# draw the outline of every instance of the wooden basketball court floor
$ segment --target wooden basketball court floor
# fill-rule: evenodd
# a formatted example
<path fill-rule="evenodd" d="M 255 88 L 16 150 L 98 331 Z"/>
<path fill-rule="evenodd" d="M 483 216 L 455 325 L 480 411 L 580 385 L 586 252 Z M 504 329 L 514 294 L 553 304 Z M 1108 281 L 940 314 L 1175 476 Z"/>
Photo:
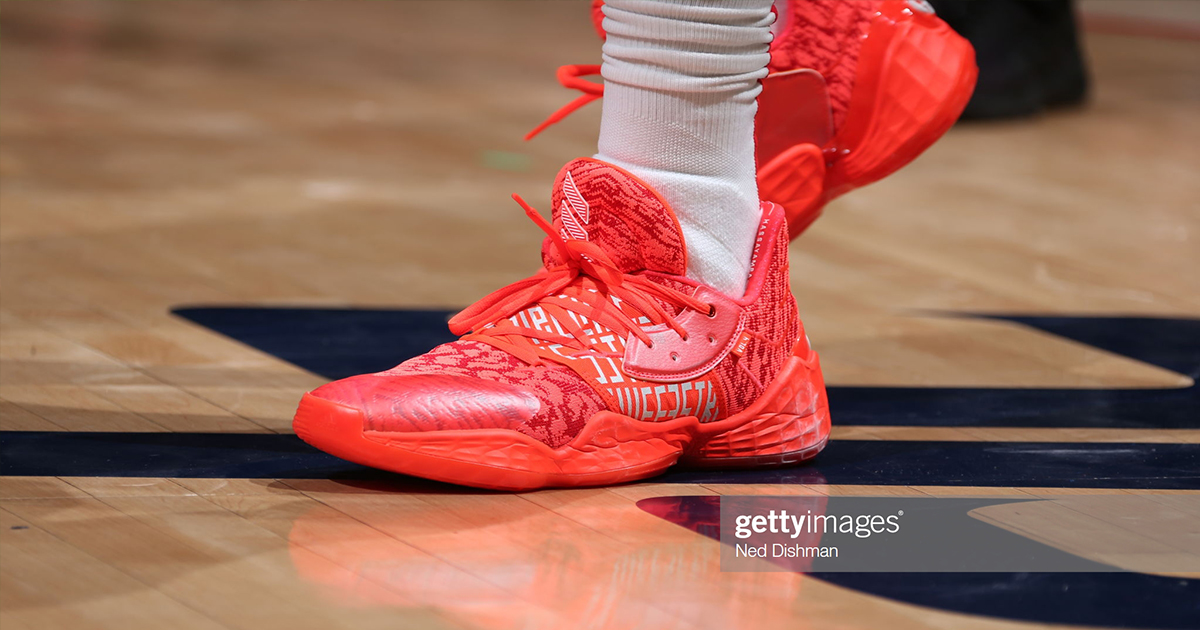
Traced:
<path fill-rule="evenodd" d="M 901 174 L 841 199 L 791 248 L 793 288 L 832 389 L 834 441 L 813 466 L 759 473 L 680 473 L 620 487 L 511 494 L 475 491 L 358 469 L 315 454 L 288 434 L 295 401 L 328 378 L 389 366 L 441 340 L 444 315 L 535 269 L 541 234 L 507 198 L 514 191 L 542 206 L 559 165 L 594 151 L 599 109 L 595 105 L 527 144 L 520 136 L 570 97 L 552 79 L 557 65 L 598 60 L 598 44 L 579 2 L 225 3 L 6 3 L 0 15 L 1 376 L 0 623 L 5 630 L 63 628 L 1010 628 L 1054 625 L 1200 627 L 1200 575 L 1161 566 L 1163 552 L 1200 561 L 1200 323 L 1200 41 L 1176 35 L 1088 33 L 1096 93 L 1088 108 L 1014 122 L 962 125 Z M 637 507 L 645 498 L 735 494 L 1041 497 L 1036 509 L 993 508 L 986 518 L 997 526 L 1130 572 L 1096 575 L 823 575 L 719 572 L 717 541 Z"/>

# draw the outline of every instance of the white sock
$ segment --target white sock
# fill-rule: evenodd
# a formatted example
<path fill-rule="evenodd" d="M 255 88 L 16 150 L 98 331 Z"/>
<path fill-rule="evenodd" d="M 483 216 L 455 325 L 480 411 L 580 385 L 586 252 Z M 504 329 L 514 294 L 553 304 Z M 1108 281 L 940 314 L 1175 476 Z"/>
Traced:
<path fill-rule="evenodd" d="M 676 211 L 687 243 L 688 276 L 737 298 L 744 294 L 760 213 L 755 175 L 754 122 L 761 79 L 766 76 L 769 52 L 772 0 L 607 0 L 604 9 L 607 38 L 603 48 L 604 100 L 597 158 L 623 167 L 653 186 Z"/>

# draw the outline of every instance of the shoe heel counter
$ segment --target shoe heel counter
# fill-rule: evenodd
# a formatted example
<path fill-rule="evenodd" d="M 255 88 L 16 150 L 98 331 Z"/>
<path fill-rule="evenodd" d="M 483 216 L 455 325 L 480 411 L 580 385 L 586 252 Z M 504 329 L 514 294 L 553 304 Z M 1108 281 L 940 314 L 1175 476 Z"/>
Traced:
<path fill-rule="evenodd" d="M 775 372 L 764 375 L 763 383 L 767 383 L 774 379 L 777 372 L 786 359 L 788 350 L 794 342 L 803 338 L 804 333 L 798 310 L 798 303 L 791 289 L 790 273 L 789 247 L 791 240 L 787 223 L 785 220 L 773 236 L 772 264 L 765 282 L 769 295 L 767 300 L 760 302 L 760 306 L 765 310 L 783 318 L 778 324 L 779 337 L 777 341 L 780 346 Z M 787 211 L 781 208 L 780 213 L 787 217 Z"/>
<path fill-rule="evenodd" d="M 737 404 L 732 401 L 755 401 L 774 379 L 786 361 L 790 350 L 798 337 L 800 328 L 797 306 L 790 288 L 787 227 L 784 210 L 776 204 L 764 202 L 764 218 L 758 234 L 750 281 L 742 302 L 744 335 L 747 341 L 735 355 L 731 355 L 718 372 L 718 378 L 730 404 L 726 409 L 727 417 L 738 414 L 750 405 L 746 402 Z"/>
<path fill-rule="evenodd" d="M 730 468 L 782 466 L 796 464 L 812 458 L 824 448 L 830 434 L 831 427 L 827 396 L 818 357 L 804 338 L 793 345 L 787 362 L 756 404 L 736 420 L 733 427 L 718 433 L 699 443 L 684 459 L 691 466 L 703 468 Z"/>
<path fill-rule="evenodd" d="M 769 237 L 770 249 L 770 267 L 764 271 L 756 302 L 747 311 L 748 328 L 761 334 L 755 341 L 756 347 L 741 357 L 748 362 L 745 369 L 754 373 L 764 386 L 755 403 L 727 419 L 728 426 L 712 426 L 713 434 L 695 447 L 686 459 L 692 465 L 702 467 L 732 467 L 789 465 L 811 458 L 824 446 L 830 431 L 828 405 L 818 356 L 811 348 L 799 317 L 797 303 L 791 290 L 788 251 L 789 240 L 785 226 Z"/>

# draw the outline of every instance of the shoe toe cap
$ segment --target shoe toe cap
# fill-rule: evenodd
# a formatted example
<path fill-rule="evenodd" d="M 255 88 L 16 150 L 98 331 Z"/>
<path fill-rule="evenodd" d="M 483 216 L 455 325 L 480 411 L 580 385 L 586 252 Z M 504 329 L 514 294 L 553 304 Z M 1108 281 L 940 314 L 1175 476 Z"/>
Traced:
<path fill-rule="evenodd" d="M 536 416 L 542 406 L 538 397 L 522 388 L 468 376 L 436 374 L 414 374 L 398 376 L 371 374 L 335 381 L 312 391 L 313 396 L 359 410 L 363 413 L 364 431 L 415 432 L 470 429 L 519 429 Z"/>

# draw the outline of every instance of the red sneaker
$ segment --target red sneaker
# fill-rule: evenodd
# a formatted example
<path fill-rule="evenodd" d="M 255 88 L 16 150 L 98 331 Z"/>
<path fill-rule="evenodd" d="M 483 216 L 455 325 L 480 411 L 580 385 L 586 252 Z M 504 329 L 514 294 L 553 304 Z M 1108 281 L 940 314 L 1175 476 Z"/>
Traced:
<path fill-rule="evenodd" d="M 824 447 L 830 431 L 828 405 L 816 353 L 809 347 L 789 288 L 786 222 L 782 207 L 766 202 L 746 294 L 736 300 L 687 278 L 684 240 L 673 211 L 656 192 L 628 172 L 594 159 L 577 159 L 562 169 L 554 189 L 552 225 L 518 199 L 548 236 L 543 245 L 544 269 L 483 299 L 451 319 L 451 330 L 464 336 L 387 371 L 335 381 L 304 395 L 294 420 L 295 433 L 314 446 L 344 459 L 382 469 L 471 486 L 510 490 L 610 484 L 653 476 L 682 460 L 701 467 L 783 466 L 808 460 Z"/>
<path fill-rule="evenodd" d="M 973 92 L 977 73 L 973 47 L 937 16 L 925 0 L 778 0 L 776 36 L 771 46 L 770 74 L 764 79 L 756 123 L 756 154 L 760 197 L 783 205 L 788 213 L 789 235 L 794 239 L 812 223 L 831 199 L 887 176 L 915 159 L 955 123 Z M 601 73 L 598 64 L 560 67 L 557 78 L 565 86 L 585 93 L 532 130 L 528 139 L 603 94 L 603 86 L 581 78 Z M 593 22 L 602 37 L 602 0 L 593 0 Z"/>

